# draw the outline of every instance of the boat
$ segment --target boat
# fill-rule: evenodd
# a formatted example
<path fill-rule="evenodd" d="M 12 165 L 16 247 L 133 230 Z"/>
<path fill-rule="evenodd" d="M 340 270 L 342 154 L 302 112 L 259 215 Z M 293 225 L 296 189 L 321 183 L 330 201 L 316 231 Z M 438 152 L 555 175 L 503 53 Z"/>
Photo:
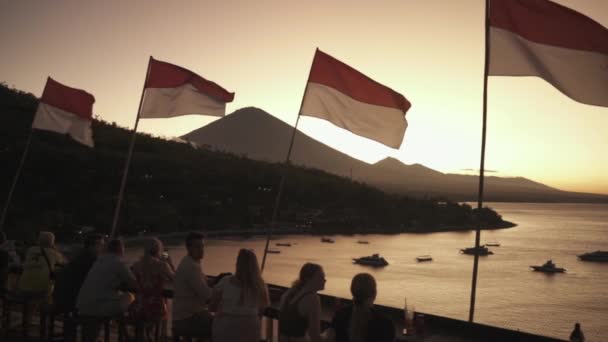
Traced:
<path fill-rule="evenodd" d="M 267 252 L 267 253 L 272 254 L 279 254 L 282 252 L 279 250 L 268 249 Z"/>
<path fill-rule="evenodd" d="M 548 260 L 546 263 L 540 266 L 529 266 L 535 271 L 549 273 L 562 273 L 566 271 L 564 268 L 558 267 L 554 264 L 552 260 Z"/>
<path fill-rule="evenodd" d="M 369 244 L 369 242 L 364 240 L 360 240 L 356 242 L 359 244 Z"/>
<path fill-rule="evenodd" d="M 333 239 L 325 237 L 323 237 L 322 239 L 321 237 L 321 242 L 328 243 L 334 243 L 335 241 Z"/>
<path fill-rule="evenodd" d="M 478 247 L 471 247 L 465 248 L 460 250 L 462 254 L 474 255 L 476 254 L 482 256 L 492 255 L 494 253 L 488 249 L 488 248 L 484 246 L 480 246 Z"/>
<path fill-rule="evenodd" d="M 597 251 L 588 253 L 583 253 L 585 254 L 578 255 L 578 258 L 584 261 L 608 262 L 608 251 L 601 251 Z"/>
<path fill-rule="evenodd" d="M 274 245 L 279 246 L 291 247 L 291 243 L 277 243 Z"/>
<path fill-rule="evenodd" d="M 484 245 L 486 246 L 495 247 L 499 247 L 500 245 L 500 243 L 498 242 L 488 242 Z"/>
<path fill-rule="evenodd" d="M 424 262 L 431 261 L 434 259 L 429 255 L 424 255 L 416 257 L 416 260 L 419 262 Z"/>
<path fill-rule="evenodd" d="M 388 265 L 388 263 L 384 258 L 379 256 L 380 255 L 376 253 L 371 256 L 366 256 L 358 258 L 353 258 L 353 263 L 364 265 L 376 267 L 383 267 Z"/>

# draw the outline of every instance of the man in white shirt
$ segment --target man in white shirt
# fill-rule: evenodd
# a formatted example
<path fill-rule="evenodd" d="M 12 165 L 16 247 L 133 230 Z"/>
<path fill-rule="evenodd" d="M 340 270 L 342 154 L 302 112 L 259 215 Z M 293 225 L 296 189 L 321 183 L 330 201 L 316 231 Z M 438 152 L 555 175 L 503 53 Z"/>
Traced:
<path fill-rule="evenodd" d="M 177 334 L 203 338 L 208 338 L 211 334 L 211 327 L 212 317 L 208 310 L 207 305 L 212 293 L 212 289 L 207 284 L 206 279 L 201 266 L 201 261 L 204 255 L 204 235 L 197 232 L 192 232 L 187 236 L 186 241 L 187 254 L 181 261 L 175 273 L 174 286 L 173 315 L 173 328 Z"/>

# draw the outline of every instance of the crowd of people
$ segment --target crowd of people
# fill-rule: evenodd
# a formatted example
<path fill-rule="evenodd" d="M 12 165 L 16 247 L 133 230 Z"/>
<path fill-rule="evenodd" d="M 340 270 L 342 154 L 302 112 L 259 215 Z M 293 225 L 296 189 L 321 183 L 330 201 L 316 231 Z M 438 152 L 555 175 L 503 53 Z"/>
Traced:
<path fill-rule="evenodd" d="M 154 237 L 144 240 L 142 257 L 130 266 L 124 261 L 125 247 L 121 239 L 112 239 L 106 244 L 103 235 L 90 233 L 84 240 L 83 248 L 68 260 L 57 250 L 54 233 L 40 232 L 37 245 L 28 248 L 25 254 L 22 271 L 12 292 L 27 299 L 30 305 L 51 305 L 56 312 L 69 315 L 103 319 L 130 316 L 135 320 L 149 324 L 164 323 L 165 329 L 169 315 L 165 289 L 173 288 L 172 326 L 174 334 L 197 338 L 202 341 L 225 342 L 259 342 L 261 334 L 261 319 L 266 308 L 271 305 L 267 286 L 262 277 L 256 254 L 251 249 L 241 249 L 238 254 L 234 274 L 226 273 L 217 277 L 215 284 L 209 284 L 203 270 L 204 246 L 204 235 L 197 232 L 189 233 L 185 240 L 186 254 L 176 268 L 160 240 Z M 352 304 L 341 308 L 335 312 L 328 329 L 321 331 L 321 303 L 318 292 L 324 289 L 326 280 L 322 265 L 307 263 L 301 267 L 298 277 L 280 299 L 279 312 L 279 342 L 383 342 L 396 340 L 396 330 L 392 320 L 373 307 L 377 292 L 377 285 L 373 275 L 361 272 L 354 276 L 351 283 Z M 20 258 L 9 244 L 4 233 L 0 231 L 0 293 L 4 298 L 9 291 L 9 269 Z M 65 341 L 75 340 L 75 329 L 67 319 L 64 323 Z M 570 341 L 584 342 L 585 338 L 578 322 L 570 336 Z M 99 324 L 90 327 L 93 331 L 86 334 L 89 341 L 96 341 L 99 328 Z M 31 317 L 24 317 L 26 324 Z"/>
<path fill-rule="evenodd" d="M 124 261 L 125 245 L 119 238 L 105 242 L 102 235 L 92 234 L 85 238 L 83 248 L 68 261 L 56 248 L 54 234 L 41 231 L 37 245 L 27 249 L 22 271 L 15 292 L 32 299 L 32 303 L 52 305 L 55 311 L 86 317 L 108 318 L 130 316 L 143 322 L 166 322 L 169 316 L 167 301 L 163 291 L 168 288 L 173 289 L 172 324 L 174 334 L 216 342 L 229 341 L 258 342 L 261 335 L 261 318 L 270 301 L 268 289 L 262 277 L 256 254 L 250 249 L 241 249 L 238 254 L 234 272 L 218 278 L 215 284 L 209 284 L 203 269 L 204 248 L 204 234 L 191 232 L 185 239 L 186 254 L 176 268 L 159 239 L 151 238 L 144 240 L 142 257 L 130 266 Z M 374 309 L 373 304 L 377 292 L 375 279 L 370 274 L 360 273 L 353 278 L 351 286 L 353 305 L 341 308 L 336 312 L 329 329 L 321 331 L 321 305 L 318 292 L 324 289 L 325 273 L 319 264 L 307 263 L 302 266 L 298 278 L 280 299 L 279 339 L 288 342 L 311 341 L 357 342 L 362 341 L 394 341 L 395 329 L 392 321 Z M 8 270 L 6 253 L 0 248 L 0 280 L 2 287 L 6 286 Z M 99 326 L 94 326 L 93 334 L 87 334 L 92 341 L 96 340 Z M 0 246 L 6 241 L 5 236 L 0 233 Z"/>

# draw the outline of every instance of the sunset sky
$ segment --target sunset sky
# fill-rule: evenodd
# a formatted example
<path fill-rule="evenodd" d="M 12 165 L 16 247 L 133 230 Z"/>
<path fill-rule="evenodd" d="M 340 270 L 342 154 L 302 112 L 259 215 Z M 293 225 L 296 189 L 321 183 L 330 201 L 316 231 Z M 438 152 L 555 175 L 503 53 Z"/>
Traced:
<path fill-rule="evenodd" d="M 404 95 L 413 105 L 407 115 L 409 125 L 400 150 L 392 150 L 374 142 L 353 136 L 316 119 L 304 118 L 299 122 L 302 131 L 329 145 L 370 163 L 391 155 L 409 164 L 416 162 L 447 173 L 479 168 L 481 133 L 484 39 L 484 0 L 433 0 L 357 1 L 353 0 L 265 1 L 60 1 L 0 0 L 0 81 L 40 96 L 48 75 L 65 84 L 87 90 L 96 97 L 94 112 L 105 120 L 132 128 L 134 123 L 149 56 L 183 66 L 235 92 L 235 101 L 228 105 L 228 112 L 250 106 L 258 107 L 291 124 L 295 122 L 313 55 L 317 47 Z M 496 176 L 523 176 L 563 190 L 608 193 L 608 109 L 575 102 L 539 78 L 491 77 L 489 83 L 486 169 L 497 170 Z M 142 120 L 139 130 L 165 136 L 179 136 L 217 119 L 199 116 L 188 116 L 179 118 Z M 608 0 L 556 0 L 561 4 L 580 11 L 608 28 Z"/>

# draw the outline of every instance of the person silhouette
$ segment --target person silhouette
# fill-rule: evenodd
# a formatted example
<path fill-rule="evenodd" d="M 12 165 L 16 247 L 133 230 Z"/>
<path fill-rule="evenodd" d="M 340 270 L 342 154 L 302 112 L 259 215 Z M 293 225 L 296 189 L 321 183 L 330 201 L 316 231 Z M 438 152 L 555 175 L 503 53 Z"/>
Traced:
<path fill-rule="evenodd" d="M 585 338 L 579 323 L 575 323 L 575 326 L 569 337 L 569 341 L 574 342 L 584 342 L 585 340 Z"/>

